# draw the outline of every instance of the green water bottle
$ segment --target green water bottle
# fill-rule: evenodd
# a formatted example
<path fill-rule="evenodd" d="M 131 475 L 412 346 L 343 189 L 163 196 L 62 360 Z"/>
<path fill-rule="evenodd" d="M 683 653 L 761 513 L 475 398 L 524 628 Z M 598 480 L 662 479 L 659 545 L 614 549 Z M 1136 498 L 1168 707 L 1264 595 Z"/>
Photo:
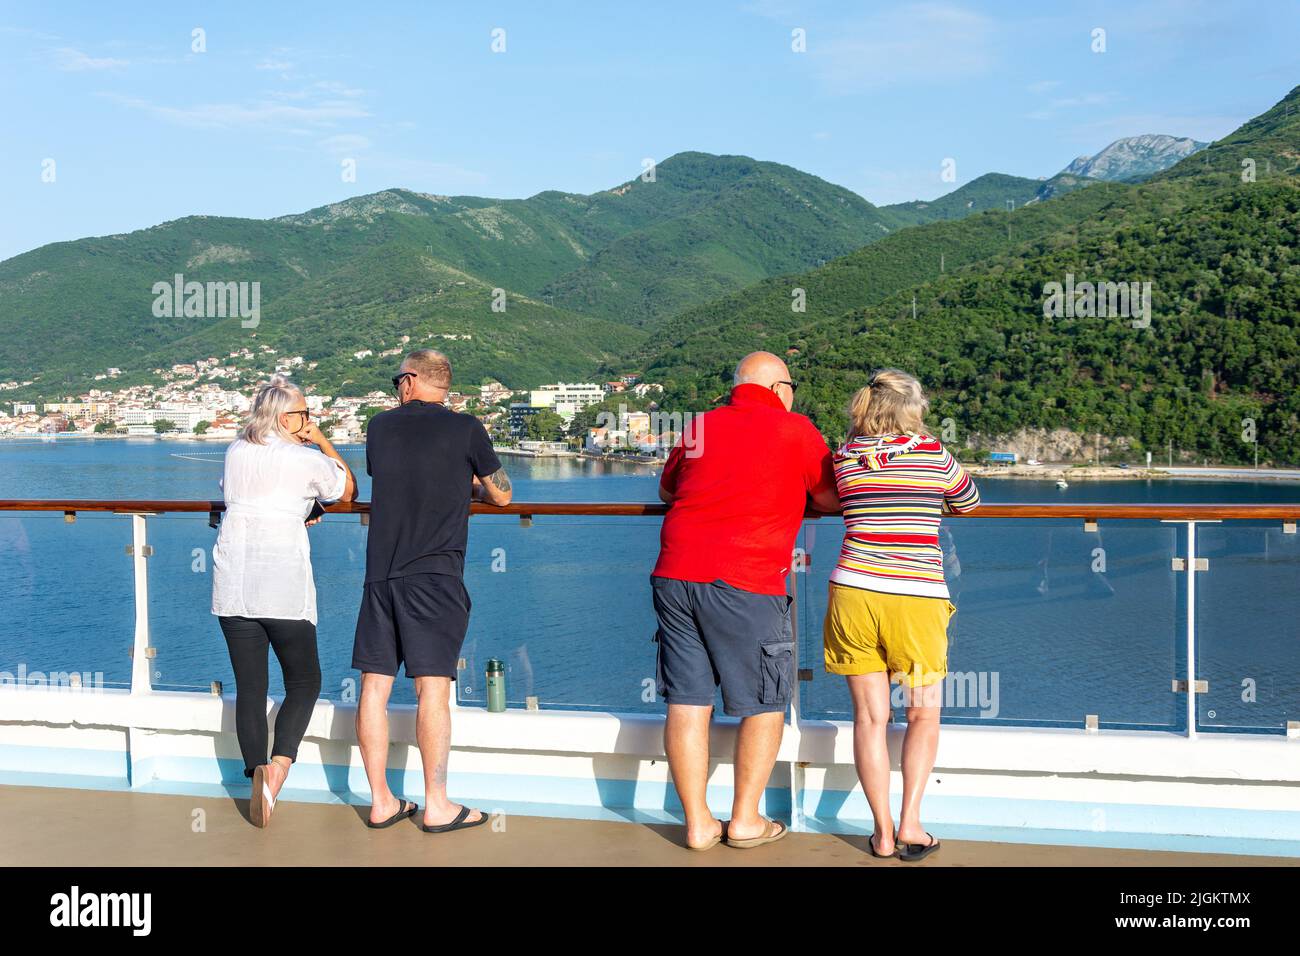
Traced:
<path fill-rule="evenodd" d="M 506 681 L 504 663 L 497 659 L 490 659 L 487 663 L 486 676 L 487 698 L 487 711 L 492 712 L 504 712 L 506 708 Z"/>

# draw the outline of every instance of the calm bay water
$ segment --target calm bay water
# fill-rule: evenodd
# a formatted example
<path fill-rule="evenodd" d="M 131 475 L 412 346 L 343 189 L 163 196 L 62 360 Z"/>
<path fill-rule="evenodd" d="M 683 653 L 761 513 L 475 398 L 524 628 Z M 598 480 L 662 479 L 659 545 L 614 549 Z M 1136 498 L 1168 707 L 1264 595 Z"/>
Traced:
<path fill-rule="evenodd" d="M 948 581 L 959 610 L 950 631 L 950 719 L 1073 725 L 1096 713 L 1104 726 L 1179 729 L 1186 697 L 1170 692 L 1170 679 L 1185 675 L 1186 575 L 1170 571 L 1170 560 L 1187 552 L 1186 525 L 1111 520 L 1092 533 L 1073 520 L 957 519 L 945 524 Z M 521 706 L 528 695 L 545 705 L 654 712 L 655 632 L 647 579 L 657 550 L 657 519 L 536 517 L 531 528 L 503 515 L 472 519 L 466 576 L 474 607 L 459 690 L 463 703 L 482 703 L 484 665 L 491 656 L 507 661 L 509 698 Z M 130 518 L 82 514 L 70 525 L 60 515 L 0 514 L 0 672 L 103 672 L 106 682 L 129 682 L 133 613 Z M 1210 692 L 1199 701 L 1203 727 L 1277 732 L 1300 713 L 1300 535 L 1284 533 L 1279 521 L 1200 525 L 1197 552 L 1211 563 L 1197 578 L 1198 677 L 1210 680 Z M 224 446 L 213 442 L 71 440 L 0 442 L 0 498 L 218 498 Z M 150 613 L 156 686 L 195 688 L 233 680 L 220 631 L 209 612 L 212 531 L 204 515 L 150 517 Z M 356 676 L 349 668 L 352 633 L 364 569 L 365 530 L 356 517 L 334 516 L 310 530 L 318 592 L 324 697 L 346 697 Z M 989 502 L 1300 502 L 1300 484 L 1250 481 L 1076 481 L 1064 492 L 1047 482 L 986 479 L 980 489 Z M 799 543 L 810 555 L 809 571 L 797 574 L 801 666 L 813 671 L 800 696 L 806 716 L 842 717 L 849 708 L 842 681 L 820 667 L 820 623 L 841 531 L 838 520 L 806 521 Z M 520 501 L 655 501 L 658 467 L 505 458 Z M 343 450 L 369 497 L 361 446 Z M 411 701 L 409 682 L 399 677 L 397 699 Z"/>

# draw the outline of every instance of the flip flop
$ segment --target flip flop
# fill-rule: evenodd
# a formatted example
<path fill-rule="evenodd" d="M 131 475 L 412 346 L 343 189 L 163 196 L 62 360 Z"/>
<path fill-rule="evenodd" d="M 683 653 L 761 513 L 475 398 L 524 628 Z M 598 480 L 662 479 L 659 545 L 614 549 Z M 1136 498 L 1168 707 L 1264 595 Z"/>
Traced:
<path fill-rule="evenodd" d="M 727 823 L 723 822 L 719 833 L 709 842 L 700 846 L 693 846 L 687 845 L 688 850 L 699 852 L 711 849 L 725 839 L 727 831 Z"/>
<path fill-rule="evenodd" d="M 775 842 L 788 834 L 789 830 L 785 824 L 779 821 L 767 820 L 765 832 L 762 836 L 739 840 L 727 838 L 727 846 L 744 849 L 753 848 Z"/>
<path fill-rule="evenodd" d="M 419 809 L 415 803 L 409 803 L 404 799 L 399 799 L 399 809 L 388 819 L 379 823 L 374 823 L 367 820 L 366 825 L 368 828 L 379 829 L 390 827 L 401 820 L 413 816 Z"/>
<path fill-rule="evenodd" d="M 868 845 L 869 851 L 873 857 L 880 859 L 888 859 L 898 857 L 898 844 L 896 843 L 894 851 L 889 854 L 885 854 L 878 852 L 876 848 L 875 839 L 877 834 L 874 831 L 869 838 Z"/>
<path fill-rule="evenodd" d="M 421 829 L 427 833 L 441 833 L 476 827 L 488 821 L 488 814 L 482 812 L 479 820 L 464 822 L 473 809 L 467 806 L 462 806 L 457 816 L 448 824 L 432 826 L 420 823 Z"/>
<path fill-rule="evenodd" d="M 254 769 L 252 780 L 252 791 L 250 801 L 250 819 L 254 826 L 264 828 L 268 825 L 276 802 L 266 781 L 264 765 L 260 765 Z"/>
<path fill-rule="evenodd" d="M 900 844 L 903 848 L 898 855 L 899 859 L 906 862 L 917 862 L 937 851 L 941 845 L 940 841 L 927 832 L 931 842 L 927 844 Z"/>

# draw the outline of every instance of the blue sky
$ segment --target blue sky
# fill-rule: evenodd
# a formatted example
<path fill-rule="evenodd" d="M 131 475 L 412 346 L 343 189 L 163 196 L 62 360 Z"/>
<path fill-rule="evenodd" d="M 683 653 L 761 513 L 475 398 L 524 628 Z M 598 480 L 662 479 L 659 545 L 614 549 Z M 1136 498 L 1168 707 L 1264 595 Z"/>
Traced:
<path fill-rule="evenodd" d="M 0 259 L 57 240 L 130 231 L 193 213 L 270 218 L 395 185 L 432 193 L 523 197 L 548 188 L 594 193 L 638 175 L 643 158 L 661 160 L 682 150 L 736 153 L 789 164 L 854 190 L 877 204 L 937 196 L 988 171 L 1044 177 L 1121 136 L 1152 132 L 1216 139 L 1274 103 L 1300 81 L 1300 6 L 1290 2 L 1228 3 L 1169 0 L 1082 3 L 844 2 L 470 3 L 261 3 L 0 4 L 0 73 L 5 105 L 0 121 Z M 956 160 L 956 184 L 939 178 L 944 159 Z M 342 181 L 343 159 L 356 160 L 356 182 Z M 806 53 L 791 50 L 794 29 L 806 31 Z M 1092 52 L 1095 28 L 1105 29 L 1106 52 Z M 194 28 L 204 30 L 207 52 L 192 51 Z M 495 28 L 505 30 L 505 52 L 491 51 Z M 41 181 L 46 159 L 54 159 L 54 182 Z"/>

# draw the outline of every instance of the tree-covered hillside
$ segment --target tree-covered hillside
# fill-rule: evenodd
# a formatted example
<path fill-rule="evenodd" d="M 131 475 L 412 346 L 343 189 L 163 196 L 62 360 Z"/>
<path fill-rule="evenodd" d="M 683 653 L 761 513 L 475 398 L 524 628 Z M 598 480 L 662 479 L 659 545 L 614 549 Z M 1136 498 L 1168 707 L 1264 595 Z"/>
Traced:
<path fill-rule="evenodd" d="M 829 436 L 842 435 L 846 400 L 877 366 L 895 365 L 915 372 L 934 395 L 935 422 L 951 416 L 963 436 L 1001 434 L 1027 427 L 1061 427 L 1129 439 L 1139 447 L 1177 446 L 1220 461 L 1253 461 L 1255 449 L 1242 435 L 1258 434 L 1261 461 L 1300 462 L 1300 344 L 1296 334 L 1300 308 L 1300 177 L 1294 176 L 1300 151 L 1300 90 L 1220 142 L 1141 185 L 1099 185 L 1017 211 L 916 227 L 811 272 L 769 281 L 678 317 L 647 362 L 650 374 L 666 382 L 669 400 L 703 408 L 726 390 L 736 357 L 760 346 L 788 356 L 801 383 L 800 401 Z M 1044 317 L 1047 283 L 1151 283 L 1152 311 L 1149 328 L 1134 328 L 1130 318 Z M 791 313 L 793 288 L 807 289 L 808 313 Z M 1242 159 L 1254 158 L 1259 176 L 1243 183 Z M 998 239 L 993 224 L 1010 229 L 1010 239 Z M 944 252 L 948 274 L 938 275 L 939 253 Z"/>

